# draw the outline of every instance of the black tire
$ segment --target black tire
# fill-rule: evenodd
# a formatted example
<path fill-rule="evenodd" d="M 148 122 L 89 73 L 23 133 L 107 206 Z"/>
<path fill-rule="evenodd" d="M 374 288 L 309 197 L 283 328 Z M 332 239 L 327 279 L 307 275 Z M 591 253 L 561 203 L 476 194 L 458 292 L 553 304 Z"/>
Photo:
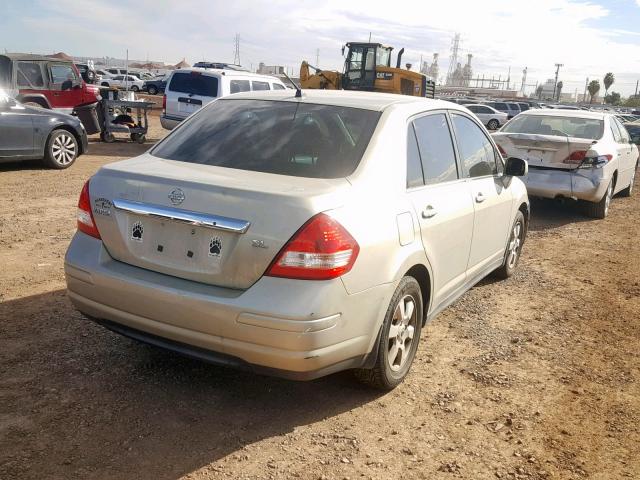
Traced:
<path fill-rule="evenodd" d="M 498 269 L 494 271 L 494 275 L 498 278 L 502 279 L 506 279 L 512 276 L 516 269 L 521 255 L 522 247 L 526 238 L 526 223 L 525 218 L 522 212 L 518 211 L 511 230 L 510 235 L 505 251 L 503 263 Z"/>
<path fill-rule="evenodd" d="M 152 85 L 148 87 L 148 93 L 152 95 L 156 95 L 158 92 L 158 88 L 155 86 Z"/>
<path fill-rule="evenodd" d="M 112 133 L 108 132 L 102 132 L 100 135 L 101 140 L 106 143 L 112 143 L 115 141 L 115 137 Z"/>
<path fill-rule="evenodd" d="M 632 173 L 632 177 L 629 186 L 620 192 L 620 195 L 624 197 L 631 197 L 634 189 L 634 186 L 635 178 L 638 166 L 637 162 Z"/>
<path fill-rule="evenodd" d="M 138 86 L 134 85 L 131 86 L 131 91 L 136 92 L 140 91 L 139 90 Z"/>
<path fill-rule="evenodd" d="M 52 132 L 47 141 L 44 160 L 46 166 L 55 169 L 65 169 L 71 166 L 76 160 L 79 154 L 79 145 L 74 135 L 67 130 L 59 129 Z"/>
<path fill-rule="evenodd" d="M 407 276 L 402 279 L 393 295 L 386 313 L 377 349 L 377 354 L 374 367 L 370 369 L 358 369 L 354 371 L 356 378 L 367 385 L 383 390 L 391 390 L 400 384 L 408 374 L 414 359 L 419 342 L 423 319 L 423 309 L 421 289 L 415 278 Z M 408 311 L 410 302 L 413 306 L 410 318 L 403 320 L 405 313 L 409 318 Z M 395 350 L 395 357 L 390 360 L 390 356 Z M 390 336 L 392 329 L 397 333 Z M 398 310 L 402 301 L 402 310 Z M 404 349 L 398 346 L 404 344 Z"/>
<path fill-rule="evenodd" d="M 490 130 L 497 130 L 499 127 L 499 122 L 495 119 L 493 119 L 488 122 L 487 127 Z"/>
<path fill-rule="evenodd" d="M 146 138 L 145 134 L 139 133 L 131 133 L 130 136 L 131 140 L 136 142 L 140 144 L 144 144 L 146 140 Z"/>
<path fill-rule="evenodd" d="M 590 217 L 599 219 L 603 219 L 607 217 L 611 200 L 613 196 L 614 186 L 613 180 L 611 180 L 609 184 L 605 193 L 600 201 L 596 202 L 584 202 L 584 207 L 586 215 Z"/>

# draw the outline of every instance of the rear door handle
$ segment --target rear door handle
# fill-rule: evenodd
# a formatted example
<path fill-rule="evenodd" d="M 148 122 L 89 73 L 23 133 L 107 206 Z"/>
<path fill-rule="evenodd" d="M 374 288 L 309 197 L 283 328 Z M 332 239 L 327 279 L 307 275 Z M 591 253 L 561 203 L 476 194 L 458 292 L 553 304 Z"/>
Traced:
<path fill-rule="evenodd" d="M 429 205 L 422 211 L 422 217 L 426 219 L 434 217 L 437 213 L 436 209 L 433 208 L 433 206 Z"/>
<path fill-rule="evenodd" d="M 475 199 L 476 203 L 481 203 L 485 201 L 486 199 L 483 194 L 482 192 L 478 192 L 476 195 Z"/>

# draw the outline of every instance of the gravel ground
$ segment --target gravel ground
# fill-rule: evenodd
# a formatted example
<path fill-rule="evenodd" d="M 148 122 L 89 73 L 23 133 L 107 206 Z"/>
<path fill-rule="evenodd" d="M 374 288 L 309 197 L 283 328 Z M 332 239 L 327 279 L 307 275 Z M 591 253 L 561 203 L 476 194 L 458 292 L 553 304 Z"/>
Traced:
<path fill-rule="evenodd" d="M 102 479 L 253 478 L 354 479 L 362 478 L 569 479 L 609 479 L 640 478 L 640 372 L 639 368 L 640 306 L 640 196 L 614 199 L 609 219 L 594 222 L 580 215 L 574 205 L 534 201 L 531 227 L 518 273 L 507 281 L 484 280 L 424 329 L 416 361 L 407 382 L 389 394 L 370 391 L 354 382 L 348 372 L 306 383 L 297 383 L 214 367 L 136 343 L 100 328 L 74 311 L 64 292 L 63 255 L 75 228 L 75 205 L 83 182 L 103 164 L 139 154 L 164 134 L 154 114 L 148 145 L 90 143 L 90 152 L 68 171 L 43 170 L 38 163 L 0 164 L 0 479 Z"/>

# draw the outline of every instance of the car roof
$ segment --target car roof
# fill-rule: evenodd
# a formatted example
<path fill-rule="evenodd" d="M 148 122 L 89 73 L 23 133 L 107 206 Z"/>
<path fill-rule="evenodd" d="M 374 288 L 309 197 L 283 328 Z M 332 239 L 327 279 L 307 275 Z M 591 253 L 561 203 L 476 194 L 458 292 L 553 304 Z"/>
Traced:
<path fill-rule="evenodd" d="M 289 89 L 277 91 L 257 91 L 238 93 L 225 97 L 224 100 L 245 99 L 285 101 L 299 101 L 314 104 L 321 104 L 357 108 L 378 111 L 382 111 L 392 106 L 405 106 L 409 108 L 413 107 L 416 112 L 437 109 L 457 110 L 463 112 L 469 112 L 466 108 L 451 102 L 405 95 L 370 92 L 335 90 L 325 90 L 303 89 L 301 98 L 295 98 L 295 90 Z"/>
<path fill-rule="evenodd" d="M 27 61 L 53 61 L 60 62 L 73 63 L 73 61 L 59 58 L 40 55 L 33 54 L 15 53 L 4 53 L 0 55 L 0 57 L 5 57 L 13 61 L 18 61 L 22 60 Z"/>
<path fill-rule="evenodd" d="M 544 109 L 540 109 L 528 110 L 520 114 L 523 115 L 542 115 L 547 116 L 570 117 L 583 118 L 587 119 L 589 118 L 602 120 L 605 116 L 610 115 L 604 112 L 597 112 L 581 110 L 553 109 Z"/>
<path fill-rule="evenodd" d="M 190 67 L 188 68 L 183 68 L 175 70 L 174 69 L 174 73 L 179 72 L 187 73 L 194 72 L 200 72 L 204 74 L 213 75 L 222 75 L 226 77 L 244 77 L 248 76 L 251 77 L 269 79 L 276 80 L 281 82 L 280 79 L 273 75 L 267 75 L 250 72 L 246 71 L 227 69 L 204 68 L 198 67 Z"/>

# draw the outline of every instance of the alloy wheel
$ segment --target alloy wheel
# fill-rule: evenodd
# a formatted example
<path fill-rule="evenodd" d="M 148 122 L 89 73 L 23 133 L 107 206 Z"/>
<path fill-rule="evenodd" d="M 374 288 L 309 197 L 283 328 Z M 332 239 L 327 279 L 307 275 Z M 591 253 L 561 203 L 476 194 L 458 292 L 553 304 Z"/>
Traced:
<path fill-rule="evenodd" d="M 388 342 L 388 350 L 387 361 L 392 371 L 400 371 L 405 365 L 410 356 L 417 323 L 417 316 L 416 301 L 412 295 L 406 295 L 401 298 L 396 306 L 389 329 Z"/>
<path fill-rule="evenodd" d="M 508 268 L 511 269 L 515 268 L 520 252 L 520 248 L 522 244 L 522 224 L 518 221 L 514 226 L 512 232 L 511 239 L 509 245 L 507 263 Z"/>
<path fill-rule="evenodd" d="M 612 197 L 613 189 L 613 181 L 611 181 L 608 187 L 605 196 L 606 194 L 605 203 L 605 211 L 604 209 L 605 216 L 607 215 Z"/>
<path fill-rule="evenodd" d="M 75 142 L 69 134 L 64 133 L 57 136 L 52 143 L 52 156 L 57 163 L 61 165 L 67 165 L 75 160 L 77 147 Z"/>

